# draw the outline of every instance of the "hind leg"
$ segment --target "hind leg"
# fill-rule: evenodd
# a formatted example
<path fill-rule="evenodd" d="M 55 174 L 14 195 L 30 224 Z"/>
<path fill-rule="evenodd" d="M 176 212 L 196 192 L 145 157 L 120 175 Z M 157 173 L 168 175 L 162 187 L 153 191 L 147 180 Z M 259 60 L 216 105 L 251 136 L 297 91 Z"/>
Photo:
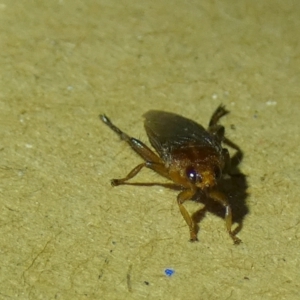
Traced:
<path fill-rule="evenodd" d="M 100 119 L 111 129 L 123 140 L 128 143 L 135 152 L 145 160 L 145 162 L 137 166 L 132 170 L 129 173 L 126 177 L 119 179 L 114 179 L 111 181 L 114 186 L 123 184 L 127 182 L 127 181 L 135 176 L 140 172 L 143 167 L 146 167 L 151 169 L 163 176 L 169 178 L 168 172 L 159 156 L 143 143 L 137 139 L 131 137 L 122 131 L 111 122 L 109 118 L 104 115 L 99 115 Z"/>

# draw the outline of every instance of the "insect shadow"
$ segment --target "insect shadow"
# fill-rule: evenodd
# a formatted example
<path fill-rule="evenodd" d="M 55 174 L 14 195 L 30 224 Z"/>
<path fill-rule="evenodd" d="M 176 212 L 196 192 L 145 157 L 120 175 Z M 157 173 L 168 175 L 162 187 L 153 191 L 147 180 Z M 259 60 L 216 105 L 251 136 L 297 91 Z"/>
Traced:
<path fill-rule="evenodd" d="M 220 191 L 227 195 L 227 200 L 232 209 L 233 215 L 232 219 L 233 223 L 238 223 L 237 227 L 233 230 L 233 234 L 237 234 L 242 230 L 244 219 L 249 212 L 249 209 L 246 202 L 248 195 L 247 191 L 248 185 L 247 180 L 247 176 L 240 171 L 239 166 L 241 164 L 244 154 L 239 147 L 240 151 L 231 158 L 231 175 L 224 177 L 219 181 L 218 186 Z M 224 208 L 220 203 L 213 201 L 204 193 L 199 189 L 190 201 L 201 203 L 205 206 L 193 213 L 191 217 L 196 225 L 196 232 L 198 235 L 199 229 L 199 225 L 205 217 L 207 212 L 211 213 L 223 219 L 224 219 Z M 152 183 L 142 182 L 127 182 L 123 185 L 141 186 L 150 187 L 155 186 L 159 186 L 176 191 L 181 191 L 183 188 L 175 184 L 170 183 L 150 182 Z"/>
<path fill-rule="evenodd" d="M 227 200 L 232 209 L 232 222 L 238 224 L 236 228 L 232 231 L 234 235 L 238 234 L 243 228 L 243 222 L 246 216 L 250 212 L 246 201 L 248 196 L 247 189 L 248 187 L 247 176 L 240 171 L 239 166 L 241 164 L 244 154 L 239 147 L 240 151 L 231 158 L 231 175 L 224 176 L 218 183 L 218 187 L 220 191 L 227 195 Z M 224 219 L 224 208 L 219 202 L 213 201 L 204 193 L 200 190 L 198 190 L 195 196 L 190 200 L 201 203 L 205 206 L 192 214 L 192 218 L 197 225 L 196 228 L 197 234 L 199 230 L 199 224 L 205 216 L 207 212 L 211 213 L 223 219 Z"/>

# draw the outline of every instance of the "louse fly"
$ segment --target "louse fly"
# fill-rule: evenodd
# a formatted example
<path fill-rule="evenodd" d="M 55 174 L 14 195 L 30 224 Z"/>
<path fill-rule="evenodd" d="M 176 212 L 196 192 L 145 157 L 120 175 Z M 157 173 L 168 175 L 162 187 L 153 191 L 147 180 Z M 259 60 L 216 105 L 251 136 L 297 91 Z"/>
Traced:
<path fill-rule="evenodd" d="M 118 134 L 121 139 L 128 143 L 135 152 L 143 158 L 144 162 L 132 169 L 126 177 L 119 179 L 112 179 L 110 183 L 114 186 L 122 185 L 135 176 L 145 167 L 150 169 L 163 176 L 182 188 L 182 190 L 177 197 L 177 202 L 181 213 L 186 222 L 189 227 L 191 241 L 197 241 L 197 228 L 195 223 L 183 204 L 186 200 L 190 200 L 196 193 L 199 188 L 208 197 L 223 205 L 225 209 L 225 220 L 227 231 L 236 245 L 242 241 L 236 236 L 232 230 L 232 213 L 231 208 L 224 194 L 218 190 L 218 182 L 225 173 L 230 174 L 230 156 L 228 150 L 222 147 L 222 142 L 239 151 L 241 150 L 224 136 L 225 130 L 223 126 L 218 124 L 220 118 L 228 113 L 224 106 L 220 105 L 215 111 L 212 116 L 207 130 L 202 126 L 191 120 L 173 113 L 161 111 L 151 110 L 144 114 L 144 126 L 150 142 L 157 154 L 139 140 L 128 135 L 122 131 L 112 123 L 108 117 L 104 115 L 99 116 L 102 121 L 116 133 Z"/>

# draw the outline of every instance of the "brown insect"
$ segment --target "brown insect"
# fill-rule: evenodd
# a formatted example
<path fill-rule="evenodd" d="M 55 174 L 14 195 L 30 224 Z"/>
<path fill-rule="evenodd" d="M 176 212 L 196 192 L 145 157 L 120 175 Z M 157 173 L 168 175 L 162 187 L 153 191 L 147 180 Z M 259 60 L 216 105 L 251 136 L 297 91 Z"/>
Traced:
<path fill-rule="evenodd" d="M 200 125 L 193 121 L 176 114 L 162 111 L 151 110 L 144 114 L 145 119 L 144 126 L 151 144 L 157 151 L 158 155 L 147 146 L 139 140 L 129 136 L 123 132 L 111 122 L 109 118 L 104 115 L 100 115 L 100 119 L 130 145 L 132 149 L 144 159 L 144 162 L 138 165 L 124 178 L 111 180 L 111 184 L 114 186 L 125 184 L 140 172 L 142 168 L 146 167 L 169 179 L 179 186 L 183 189 L 177 196 L 177 200 L 180 211 L 188 226 L 190 231 L 190 241 L 197 241 L 197 228 L 195 223 L 183 204 L 186 200 L 190 200 L 196 193 L 199 188 L 206 196 L 218 202 L 225 207 L 225 218 L 227 231 L 236 245 L 242 241 L 235 235 L 231 229 L 232 225 L 232 215 L 231 208 L 224 194 L 217 189 L 217 185 L 218 181 L 225 173 L 229 174 L 230 162 L 230 156 L 228 150 L 222 147 L 222 142 L 240 151 L 237 146 L 224 137 L 225 130 L 224 127 L 218 124 L 219 119 L 228 113 L 224 106 L 220 105 L 213 114 L 209 123 L 207 131 Z"/>

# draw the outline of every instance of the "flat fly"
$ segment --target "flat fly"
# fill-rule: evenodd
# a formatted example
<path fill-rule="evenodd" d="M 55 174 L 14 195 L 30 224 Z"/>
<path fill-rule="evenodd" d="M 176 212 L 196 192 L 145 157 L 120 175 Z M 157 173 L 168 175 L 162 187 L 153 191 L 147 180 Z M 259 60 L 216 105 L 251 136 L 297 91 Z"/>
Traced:
<path fill-rule="evenodd" d="M 230 156 L 228 150 L 222 147 L 223 142 L 239 151 L 239 148 L 224 136 L 225 130 L 223 126 L 218 124 L 220 118 L 228 113 L 224 106 L 220 105 L 215 111 L 212 116 L 207 130 L 202 126 L 191 120 L 173 113 L 155 110 L 151 110 L 144 114 L 144 126 L 150 142 L 157 153 L 156 153 L 138 139 L 131 137 L 122 131 L 112 123 L 108 117 L 104 115 L 100 115 L 100 119 L 117 134 L 123 140 L 128 143 L 131 147 L 144 161 L 131 170 L 126 177 L 119 179 L 114 179 L 110 181 L 113 186 L 122 185 L 135 176 L 145 167 L 151 169 L 181 187 L 182 191 L 177 195 L 177 202 L 181 213 L 189 228 L 191 241 L 197 241 L 197 228 L 195 223 L 183 204 L 184 202 L 193 198 L 199 189 L 209 198 L 221 204 L 225 209 L 225 220 L 227 231 L 236 245 L 242 241 L 236 236 L 232 230 L 232 211 L 225 195 L 218 190 L 218 182 L 225 173 L 230 174 Z"/>

